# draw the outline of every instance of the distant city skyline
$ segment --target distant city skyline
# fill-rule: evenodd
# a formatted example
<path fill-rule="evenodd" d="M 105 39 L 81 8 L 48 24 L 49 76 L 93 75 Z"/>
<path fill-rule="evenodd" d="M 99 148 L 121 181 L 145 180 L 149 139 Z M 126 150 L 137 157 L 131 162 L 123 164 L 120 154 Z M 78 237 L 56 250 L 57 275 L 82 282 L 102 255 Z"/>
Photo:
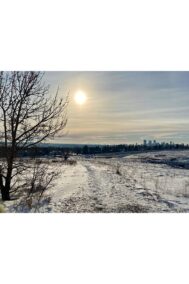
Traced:
<path fill-rule="evenodd" d="M 44 78 L 47 84 L 51 84 L 50 93 L 54 93 L 59 84 L 60 94 L 70 92 L 70 102 L 68 110 L 68 123 L 65 132 L 65 136 L 57 138 L 52 143 L 91 144 L 116 144 L 143 143 L 143 140 L 161 140 L 167 142 L 173 141 L 175 143 L 189 143 L 189 72 L 108 72 L 46 72 Z M 76 103 L 74 97 L 78 92 L 86 94 L 86 100 L 84 104 L 80 103 L 81 99 Z"/>

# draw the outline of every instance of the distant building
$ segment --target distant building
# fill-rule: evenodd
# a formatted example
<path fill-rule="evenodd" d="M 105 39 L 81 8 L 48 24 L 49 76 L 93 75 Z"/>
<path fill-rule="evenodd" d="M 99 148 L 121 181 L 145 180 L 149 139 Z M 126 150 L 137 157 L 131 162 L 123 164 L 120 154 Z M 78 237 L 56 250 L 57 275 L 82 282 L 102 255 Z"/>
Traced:
<path fill-rule="evenodd" d="M 143 142 L 144 147 L 145 146 L 147 146 L 147 141 L 145 139 Z"/>

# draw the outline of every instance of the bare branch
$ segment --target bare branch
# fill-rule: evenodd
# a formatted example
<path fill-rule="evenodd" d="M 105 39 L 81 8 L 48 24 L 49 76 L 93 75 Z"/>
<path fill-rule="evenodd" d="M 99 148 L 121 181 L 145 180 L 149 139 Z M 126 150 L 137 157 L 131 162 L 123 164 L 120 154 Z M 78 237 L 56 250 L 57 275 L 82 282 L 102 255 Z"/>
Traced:
<path fill-rule="evenodd" d="M 13 169 L 17 167 L 14 163 L 18 150 L 23 150 L 38 144 L 50 138 L 51 139 L 63 131 L 67 123 L 67 107 L 69 102 L 68 95 L 63 98 L 59 96 L 59 89 L 58 87 L 55 96 L 50 96 L 49 91 L 49 86 L 45 85 L 43 78 L 44 73 L 38 72 L 15 72 L 0 72 L 0 139 L 4 144 L 6 155 L 6 166 L 2 174 L 5 178 L 5 183 L 4 187 L 10 192 L 11 179 L 15 176 L 15 172 L 12 174 Z M 20 170 L 16 172 L 20 173 Z"/>

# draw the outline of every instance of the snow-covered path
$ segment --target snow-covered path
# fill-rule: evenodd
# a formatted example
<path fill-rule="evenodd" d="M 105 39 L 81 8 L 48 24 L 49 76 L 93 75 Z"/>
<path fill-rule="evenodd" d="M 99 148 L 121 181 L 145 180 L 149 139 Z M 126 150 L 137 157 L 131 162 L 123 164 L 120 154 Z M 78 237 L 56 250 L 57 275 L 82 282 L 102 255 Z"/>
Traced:
<path fill-rule="evenodd" d="M 45 210 L 49 208 L 52 212 L 169 212 L 172 205 L 171 201 L 165 200 L 155 192 L 142 190 L 136 187 L 135 179 L 134 181 L 129 172 L 123 175 L 116 173 L 116 166 L 109 163 L 97 160 L 81 160 L 73 167 L 68 167 L 62 174 L 61 178 L 55 188 L 51 192 L 52 199 L 48 208 L 44 208 Z"/>
<path fill-rule="evenodd" d="M 83 189 L 88 187 L 88 176 L 87 169 L 80 163 L 79 163 L 75 166 L 69 166 L 65 168 L 57 182 L 55 187 L 52 191 L 52 201 L 55 202 L 62 199 L 62 198 L 66 198 L 76 194 L 81 194 Z"/>
<path fill-rule="evenodd" d="M 142 196 L 137 193 L 139 193 L 134 180 L 130 176 L 129 172 L 124 174 L 117 174 L 117 162 L 112 165 L 108 162 L 97 161 L 96 163 L 91 163 L 85 164 L 88 171 L 89 182 L 89 186 L 91 194 L 96 201 L 94 211 L 113 212 L 153 212 L 162 211 L 162 212 L 170 210 L 168 203 L 164 203 L 162 199 L 158 204 L 157 200 L 157 193 L 149 193 L 149 195 L 146 199 Z"/>
<path fill-rule="evenodd" d="M 157 164 L 143 163 L 137 155 L 131 157 L 110 159 L 92 158 L 87 159 L 80 157 L 75 164 L 64 164 L 61 160 L 49 161 L 51 167 L 51 171 L 59 170 L 60 174 L 53 187 L 46 192 L 50 199 L 50 203 L 44 203 L 39 209 L 40 212 L 135 212 L 189 212 L 189 170 L 185 170 L 171 167 L 164 164 Z M 22 208 L 18 206 L 20 200 L 8 202 L 6 205 L 6 211 L 11 212 L 30 212 L 29 208 Z"/>
<path fill-rule="evenodd" d="M 42 211 L 61 212 L 130 212 L 134 212 L 138 211 L 142 212 L 146 212 L 147 210 L 144 205 L 139 203 L 131 191 L 126 179 L 116 173 L 116 168 L 99 161 L 92 160 L 92 161 L 83 160 L 78 162 L 75 166 L 68 167 L 64 169 L 55 187 L 49 192 L 52 197 L 49 206 L 42 208 Z"/>

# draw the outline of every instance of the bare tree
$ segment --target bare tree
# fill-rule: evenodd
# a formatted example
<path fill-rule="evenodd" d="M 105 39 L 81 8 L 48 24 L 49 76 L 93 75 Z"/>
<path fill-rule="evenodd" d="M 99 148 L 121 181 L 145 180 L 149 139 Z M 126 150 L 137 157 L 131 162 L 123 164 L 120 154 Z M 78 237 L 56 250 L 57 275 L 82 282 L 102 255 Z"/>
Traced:
<path fill-rule="evenodd" d="M 65 128 L 67 121 L 66 111 L 68 102 L 68 95 L 64 98 L 59 98 L 58 93 L 58 88 L 55 95 L 50 97 L 49 92 L 49 86 L 46 86 L 43 80 L 44 73 L 39 72 L 0 72 L 0 140 L 2 141 L 5 151 L 5 158 L 4 165 L 0 167 L 0 189 L 2 197 L 2 200 L 10 200 L 10 195 L 13 177 L 17 174 L 22 172 L 23 168 L 16 159 L 18 151 L 22 151 L 28 148 L 38 144 L 48 138 L 52 138 L 59 133 Z"/>
<path fill-rule="evenodd" d="M 28 177 L 26 176 L 27 180 L 26 181 L 26 190 L 27 194 L 26 198 L 26 202 L 29 207 L 30 208 L 34 207 L 35 211 L 40 207 L 40 203 L 42 199 L 45 192 L 48 189 L 53 186 L 53 183 L 55 179 L 59 176 L 60 172 L 56 170 L 50 171 L 49 167 L 49 163 L 44 163 L 42 160 L 38 159 L 34 159 L 32 167 L 32 170 L 30 174 L 32 176 Z M 47 197 L 45 200 L 49 199 L 51 197 Z"/>

